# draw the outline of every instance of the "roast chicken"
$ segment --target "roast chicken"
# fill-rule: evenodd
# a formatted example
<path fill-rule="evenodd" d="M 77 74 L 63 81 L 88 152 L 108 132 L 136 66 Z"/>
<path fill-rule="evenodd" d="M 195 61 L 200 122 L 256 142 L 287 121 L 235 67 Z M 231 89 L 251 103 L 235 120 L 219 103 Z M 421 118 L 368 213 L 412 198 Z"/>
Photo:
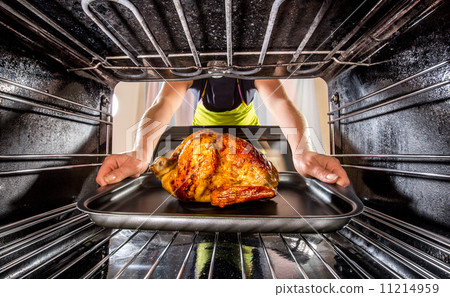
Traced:
<path fill-rule="evenodd" d="M 276 194 L 276 189 L 279 179 L 279 173 L 270 161 L 263 154 L 247 141 L 227 133 L 218 133 L 208 129 L 204 129 L 196 132 L 187 137 L 175 150 L 170 157 L 159 157 L 150 165 L 150 169 L 161 181 L 163 188 L 175 197 L 184 202 L 207 202 L 219 207 L 255 200 L 273 198 Z"/>

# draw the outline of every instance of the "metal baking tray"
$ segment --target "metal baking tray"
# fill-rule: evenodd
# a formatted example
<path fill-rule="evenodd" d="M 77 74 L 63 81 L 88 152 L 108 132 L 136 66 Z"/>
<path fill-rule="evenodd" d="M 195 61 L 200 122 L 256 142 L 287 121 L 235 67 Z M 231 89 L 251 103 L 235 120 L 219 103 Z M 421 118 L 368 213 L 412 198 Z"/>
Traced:
<path fill-rule="evenodd" d="M 161 187 L 160 181 L 152 174 L 148 174 L 135 179 L 128 179 L 118 184 L 99 188 L 94 196 L 87 197 L 78 202 L 78 208 L 89 215 L 92 221 L 99 225 L 111 228 L 190 231 L 227 232 L 299 232 L 306 233 L 329 232 L 340 229 L 349 221 L 351 217 L 360 214 L 363 210 L 363 204 L 350 188 L 344 188 L 339 186 L 326 184 L 314 179 L 307 179 L 295 172 L 281 172 L 277 196 L 270 200 L 253 201 L 221 208 L 215 207 L 207 203 L 184 203 L 173 197 Z"/>

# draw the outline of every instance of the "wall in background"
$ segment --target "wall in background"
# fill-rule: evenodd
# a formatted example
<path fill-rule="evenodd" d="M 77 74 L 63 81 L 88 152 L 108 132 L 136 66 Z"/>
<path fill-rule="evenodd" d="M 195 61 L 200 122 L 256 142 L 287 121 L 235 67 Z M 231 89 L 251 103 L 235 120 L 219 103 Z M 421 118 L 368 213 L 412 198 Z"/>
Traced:
<path fill-rule="evenodd" d="M 114 94 L 116 98 L 113 98 L 113 111 L 117 109 L 116 113 L 113 117 L 114 126 L 113 127 L 112 153 L 121 153 L 125 151 L 129 149 L 130 144 L 127 149 L 127 130 L 134 126 L 140 119 L 145 111 L 145 83 L 127 82 L 121 82 L 116 86 Z"/>
<path fill-rule="evenodd" d="M 317 103 L 319 120 L 321 133 L 321 138 L 323 147 L 326 154 L 330 154 L 331 149 L 330 144 L 330 129 L 328 123 L 329 118 L 327 114 L 329 111 L 328 88 L 326 83 L 323 79 L 317 78 L 313 80 L 314 82 L 315 90 L 317 98 Z"/>

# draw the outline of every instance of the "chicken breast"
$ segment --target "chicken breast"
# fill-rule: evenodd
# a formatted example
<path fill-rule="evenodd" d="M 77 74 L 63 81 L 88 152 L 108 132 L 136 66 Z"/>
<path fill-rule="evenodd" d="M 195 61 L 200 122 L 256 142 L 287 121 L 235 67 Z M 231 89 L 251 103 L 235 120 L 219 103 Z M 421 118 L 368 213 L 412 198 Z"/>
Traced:
<path fill-rule="evenodd" d="M 161 181 L 164 188 L 175 197 L 184 202 L 208 202 L 215 206 L 224 207 L 228 205 L 261 199 L 268 199 L 275 196 L 280 174 L 269 160 L 249 142 L 229 134 L 221 134 L 208 129 L 204 129 L 192 134 L 183 141 L 176 149 L 170 158 L 158 157 L 149 168 Z"/>

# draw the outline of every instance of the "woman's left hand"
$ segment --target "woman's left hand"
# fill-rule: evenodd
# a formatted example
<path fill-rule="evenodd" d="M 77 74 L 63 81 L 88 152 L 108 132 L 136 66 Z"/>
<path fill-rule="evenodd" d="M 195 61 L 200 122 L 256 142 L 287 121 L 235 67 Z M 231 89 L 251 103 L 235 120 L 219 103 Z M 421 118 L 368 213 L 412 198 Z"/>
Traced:
<path fill-rule="evenodd" d="M 342 167 L 338 159 L 333 157 L 324 155 L 309 151 L 303 151 L 303 153 L 294 155 L 293 160 L 294 165 L 297 171 L 302 175 L 309 178 L 313 177 L 327 183 L 335 183 L 339 185 L 344 187 L 348 186 L 350 182 L 346 172 Z"/>

